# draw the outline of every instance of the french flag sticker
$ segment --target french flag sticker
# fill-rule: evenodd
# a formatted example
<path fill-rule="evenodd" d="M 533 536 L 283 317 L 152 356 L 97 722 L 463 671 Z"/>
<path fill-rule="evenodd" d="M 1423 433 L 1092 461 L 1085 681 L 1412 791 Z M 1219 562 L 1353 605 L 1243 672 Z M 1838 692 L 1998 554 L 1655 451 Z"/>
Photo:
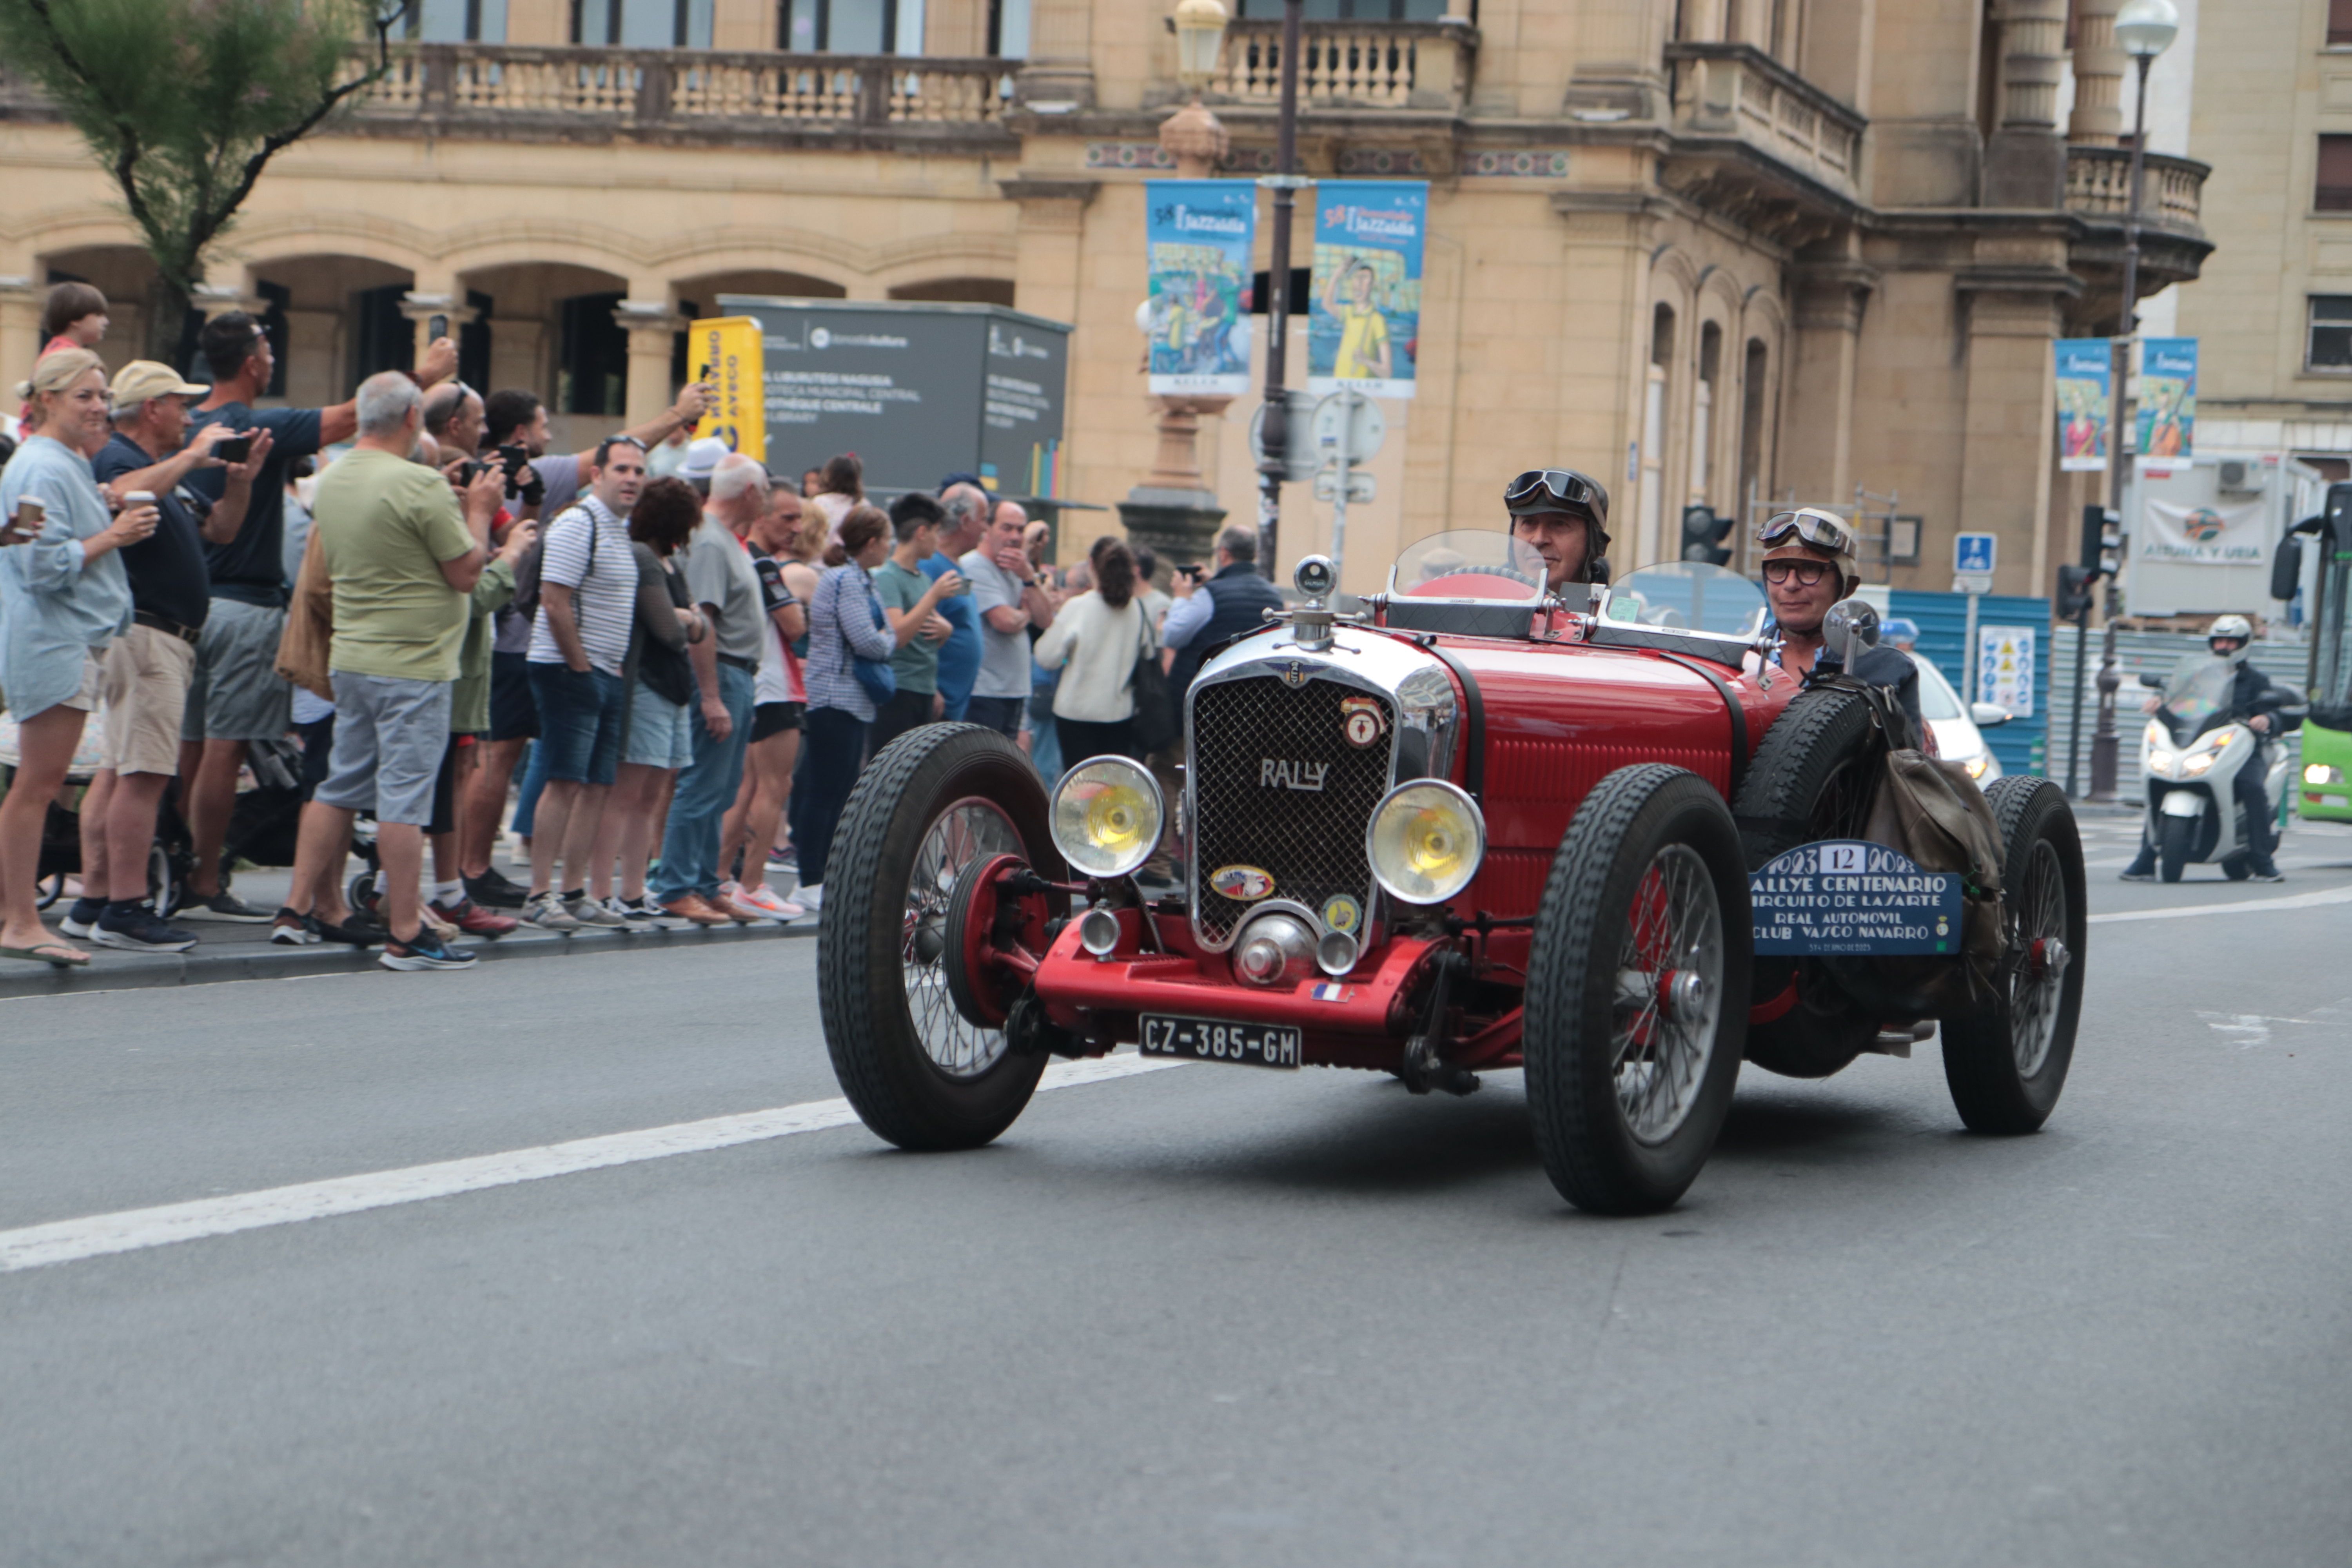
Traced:
<path fill-rule="evenodd" d="M 1318 983 L 1312 987 L 1311 994 L 1315 1000 L 1325 1002 L 1343 1003 L 1352 998 L 1354 988 L 1333 983 Z"/>

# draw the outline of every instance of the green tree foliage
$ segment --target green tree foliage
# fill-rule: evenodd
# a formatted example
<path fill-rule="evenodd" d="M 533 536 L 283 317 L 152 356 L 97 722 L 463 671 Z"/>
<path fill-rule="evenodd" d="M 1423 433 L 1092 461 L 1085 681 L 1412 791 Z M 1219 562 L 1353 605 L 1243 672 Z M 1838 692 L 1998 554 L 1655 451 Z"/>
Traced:
<path fill-rule="evenodd" d="M 388 37 L 407 0 L 0 0 L 0 58 L 46 91 L 107 173 L 158 272 L 148 302 L 146 354 L 168 363 L 174 358 L 183 318 L 212 247 L 227 233 L 272 156 L 320 126 L 373 85 L 389 68 Z M 352 59 L 353 47 L 373 34 L 375 59 L 365 67 Z"/>

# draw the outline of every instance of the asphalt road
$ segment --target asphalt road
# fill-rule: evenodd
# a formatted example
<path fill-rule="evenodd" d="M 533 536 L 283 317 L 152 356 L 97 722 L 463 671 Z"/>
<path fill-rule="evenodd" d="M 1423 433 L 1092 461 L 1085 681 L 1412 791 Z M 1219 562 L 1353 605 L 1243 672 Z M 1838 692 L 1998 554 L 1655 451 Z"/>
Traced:
<path fill-rule="evenodd" d="M 2000 1142 L 1960 1133 L 1932 1048 L 1809 1085 L 1748 1073 L 1720 1150 L 1681 1209 L 1649 1221 L 1596 1221 L 1566 1208 L 1540 1174 L 1514 1073 L 1468 1100 L 1419 1100 L 1367 1075 L 1185 1067 L 1057 1088 L 986 1152 L 901 1156 L 819 1109 L 757 1125 L 710 1121 L 835 1097 L 814 1015 L 810 942 L 654 952 L 449 975 L 384 973 L 0 1001 L 0 1563 L 41 1564 L 1294 1563 L 2335 1564 L 2352 1559 L 2351 1052 L 2352 832 L 2291 836 L 2284 886 L 2118 887 L 2130 824 L 2089 825 L 2097 913 L 2242 904 L 2186 919 L 2103 921 L 2093 927 L 2085 1021 L 2067 1095 L 2042 1135 Z M 264 1190 L 394 1171 L 352 1189 L 383 1205 L 157 1246 L 159 1220 L 79 1222 L 181 1203 L 214 1230 Z M 572 1141 L 676 1127 L 597 1170 Z M 26 1237 L 62 1237 L 67 1259 L 21 1268 Z"/>

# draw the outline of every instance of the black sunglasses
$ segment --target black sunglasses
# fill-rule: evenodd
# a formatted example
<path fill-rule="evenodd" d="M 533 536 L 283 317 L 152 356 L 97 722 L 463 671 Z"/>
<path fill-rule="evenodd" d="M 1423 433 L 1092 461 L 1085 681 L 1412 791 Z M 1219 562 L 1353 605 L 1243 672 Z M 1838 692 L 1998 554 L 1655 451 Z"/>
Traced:
<path fill-rule="evenodd" d="M 1782 558 L 1764 563 L 1761 569 L 1763 577 L 1769 583 L 1781 584 L 1792 578 L 1801 585 L 1811 587 L 1816 584 L 1833 568 L 1831 563 Z"/>

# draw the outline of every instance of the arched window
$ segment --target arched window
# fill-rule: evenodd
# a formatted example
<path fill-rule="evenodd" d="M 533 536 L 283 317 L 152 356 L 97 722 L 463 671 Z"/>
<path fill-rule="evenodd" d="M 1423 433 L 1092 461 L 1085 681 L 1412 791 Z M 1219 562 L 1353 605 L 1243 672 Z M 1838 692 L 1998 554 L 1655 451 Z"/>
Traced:
<path fill-rule="evenodd" d="M 1771 480 L 1766 446 L 1769 435 L 1769 410 L 1773 400 L 1768 347 L 1760 338 L 1751 338 L 1746 344 L 1742 380 L 1741 436 L 1738 502 L 1751 515 Z M 1754 516 L 1743 516 L 1743 524 L 1754 522 Z M 1745 525 L 1734 533 L 1745 536 Z"/>
<path fill-rule="evenodd" d="M 1654 310 L 1653 338 L 1644 401 L 1640 455 L 1640 491 L 1638 511 L 1637 565 L 1658 559 L 1665 486 L 1664 468 L 1670 378 L 1675 332 L 1675 313 L 1671 306 L 1660 302 Z"/>
<path fill-rule="evenodd" d="M 1718 381 L 1723 336 L 1721 326 L 1710 321 L 1702 327 L 1692 427 L 1688 490 L 1688 504 L 1711 504 L 1714 498 L 1714 472 L 1715 425 L 1713 416 Z"/>

